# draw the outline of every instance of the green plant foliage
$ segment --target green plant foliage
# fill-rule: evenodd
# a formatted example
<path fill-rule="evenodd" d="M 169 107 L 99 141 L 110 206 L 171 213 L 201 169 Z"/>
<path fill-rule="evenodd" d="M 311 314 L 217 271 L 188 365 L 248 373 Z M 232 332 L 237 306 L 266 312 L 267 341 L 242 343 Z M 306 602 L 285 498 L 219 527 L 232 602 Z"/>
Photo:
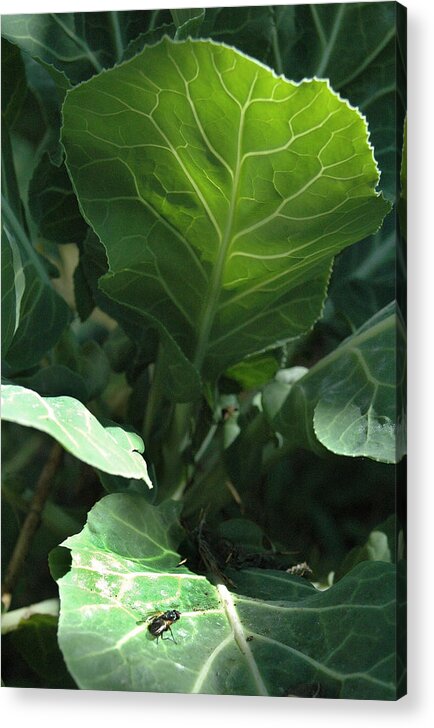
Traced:
<path fill-rule="evenodd" d="M 401 382 L 396 382 L 396 371 L 390 365 L 390 351 L 395 352 L 396 331 L 401 339 L 403 331 L 396 317 L 394 305 L 389 305 L 370 320 L 337 348 L 294 383 L 272 382 L 265 391 L 263 399 L 264 408 L 277 430 L 285 437 L 303 446 L 316 438 L 328 449 L 338 454 L 353 456 L 367 456 L 383 462 L 397 462 L 404 454 L 397 450 L 396 440 L 397 428 L 401 426 L 401 412 L 397 412 L 396 387 L 401 386 Z"/>
<path fill-rule="evenodd" d="M 80 687 L 89 689 L 159 691 L 162 683 L 169 692 L 187 692 L 281 696 L 296 694 L 302 684 L 320 685 L 322 697 L 354 697 L 372 699 L 393 699 L 395 695 L 394 629 L 394 567 L 384 563 L 364 563 L 329 591 L 318 592 L 306 582 L 281 572 L 254 570 L 230 573 L 237 585 L 235 593 L 222 584 L 215 586 L 206 579 L 178 565 L 180 557 L 176 550 L 181 534 L 177 519 L 180 507 L 168 500 L 158 508 L 151 507 L 139 496 L 118 494 L 104 497 L 91 512 L 85 530 L 63 543 L 72 550 L 72 570 L 59 580 L 62 608 L 59 629 L 60 645 L 69 669 Z M 176 608 L 182 616 L 173 627 L 174 642 L 169 638 L 157 641 L 149 631 L 146 616 Z"/>
<path fill-rule="evenodd" d="M 405 458 L 405 241 L 406 237 L 405 10 L 397 3 L 349 3 L 7 15 L 2 17 L 2 606 L 6 613 L 2 643 L 4 685 L 23 687 L 395 700 L 405 693 Z"/>
<path fill-rule="evenodd" d="M 38 429 L 49 434 L 80 459 L 106 472 L 126 477 L 143 479 L 152 488 L 152 484 L 149 478 L 145 462 L 140 455 L 144 448 L 141 438 L 133 433 L 129 433 L 113 425 L 104 427 L 98 421 L 80 402 L 70 397 L 57 397 L 43 398 L 33 391 L 20 386 L 10 385 L 2 385 L 2 419 Z"/>
<path fill-rule="evenodd" d="M 139 33 L 146 28 L 146 13 L 142 11 L 128 11 L 130 12 L 38 14 L 14 15 L 4 16 L 2 20 L 2 34 L 12 42 L 48 67 L 54 73 L 56 80 L 63 76 L 64 88 L 84 80 L 121 60 L 124 47 Z"/>
<path fill-rule="evenodd" d="M 214 377 L 249 354 L 305 332 L 319 317 L 333 254 L 378 228 L 389 206 L 374 190 L 379 175 L 368 144 L 364 119 L 331 91 L 326 82 L 312 81 L 297 86 L 275 76 L 268 70 L 226 46 L 201 41 L 178 44 L 165 39 L 125 64 L 76 88 L 65 101 L 63 139 L 67 152 L 67 162 L 83 212 L 105 245 L 110 271 L 99 285 L 113 298 L 158 321 L 197 369 Z M 142 90 L 139 99 L 134 92 L 138 84 Z"/>

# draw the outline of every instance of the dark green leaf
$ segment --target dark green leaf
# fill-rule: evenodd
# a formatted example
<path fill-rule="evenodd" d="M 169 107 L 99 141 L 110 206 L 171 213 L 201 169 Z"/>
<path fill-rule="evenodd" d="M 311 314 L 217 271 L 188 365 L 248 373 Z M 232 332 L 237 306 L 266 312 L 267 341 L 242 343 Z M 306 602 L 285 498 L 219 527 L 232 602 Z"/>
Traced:
<path fill-rule="evenodd" d="M 34 614 L 30 618 L 22 620 L 17 630 L 12 633 L 11 637 L 15 646 L 35 673 L 43 678 L 47 687 L 52 688 L 72 689 L 77 688 L 67 670 L 57 642 L 57 635 L 58 621 L 56 617 L 44 614 Z"/>
<path fill-rule="evenodd" d="M 404 558 L 403 531 L 399 527 L 396 516 L 392 515 L 384 522 L 371 531 L 367 540 L 363 546 L 358 546 L 352 549 L 347 555 L 333 577 L 335 582 L 340 579 L 360 562 L 365 561 L 382 561 L 395 564 Z"/>
<path fill-rule="evenodd" d="M 17 303 L 15 329 L 14 335 L 7 351 L 3 353 L 11 370 L 17 372 L 30 368 L 39 362 L 43 355 L 53 347 L 70 319 L 69 309 L 65 302 L 53 289 L 42 262 L 7 202 L 3 199 L 3 217 L 6 235 L 12 251 L 17 250 L 13 257 L 14 276 L 12 273 L 10 257 L 7 261 L 9 268 L 7 275 L 9 282 L 14 278 L 16 299 Z"/>
<path fill-rule="evenodd" d="M 17 384 L 32 390 L 43 396 L 63 396 L 73 397 L 83 403 L 89 400 L 86 384 L 82 377 L 78 373 L 63 365 L 55 364 L 42 368 L 30 375 L 25 377 L 15 376 L 13 381 Z"/>
<path fill-rule="evenodd" d="M 35 170 L 29 186 L 29 208 L 37 227 L 38 235 L 55 243 L 78 243 L 83 240 L 87 232 L 88 227 L 80 214 L 76 198 L 72 188 L 70 180 L 64 165 L 59 166 L 53 165 L 47 153 L 42 156 Z"/>
<path fill-rule="evenodd" d="M 189 37 L 198 37 L 202 25 L 205 17 L 205 10 L 202 8 L 194 8 L 190 9 L 182 9 L 170 10 L 176 27 L 175 40 L 183 40 Z"/>
<path fill-rule="evenodd" d="M 1 108 L 2 108 L 2 122 L 7 124 L 9 128 L 13 128 L 15 122 L 21 110 L 27 91 L 27 83 L 24 65 L 19 48 L 2 38 L 1 47 L 2 79 Z"/>
<path fill-rule="evenodd" d="M 343 321 L 346 325 L 346 333 L 354 333 L 364 322 L 394 299 L 396 290 L 395 268 L 396 248 L 396 214 L 388 214 L 380 231 L 369 238 L 344 251 L 336 259 L 329 289 L 329 301 L 332 305 L 332 310 L 325 311 L 325 324 L 334 325 Z"/>
<path fill-rule="evenodd" d="M 403 342 L 403 330 L 401 321 L 396 316 L 394 304 L 390 304 L 369 320 L 353 335 L 348 338 L 335 350 L 321 360 L 293 384 L 287 385 L 287 392 L 275 398 L 276 382 L 264 391 L 263 402 L 264 409 L 277 431 L 295 445 L 305 446 L 311 444 L 315 449 L 315 437 L 325 447 L 338 454 L 352 456 L 366 456 L 378 461 L 392 463 L 400 460 L 403 454 L 401 432 L 403 425 L 401 412 L 397 411 L 397 392 L 402 383 L 398 381 L 394 361 L 396 355 L 401 356 L 402 343 L 396 348 L 398 342 Z"/>
<path fill-rule="evenodd" d="M 127 44 L 147 27 L 148 15 L 145 11 L 129 11 L 123 12 L 51 13 L 3 16 L 2 21 L 2 33 L 7 38 L 51 70 L 57 82 L 61 87 L 61 78 L 75 84 L 120 61 Z"/>

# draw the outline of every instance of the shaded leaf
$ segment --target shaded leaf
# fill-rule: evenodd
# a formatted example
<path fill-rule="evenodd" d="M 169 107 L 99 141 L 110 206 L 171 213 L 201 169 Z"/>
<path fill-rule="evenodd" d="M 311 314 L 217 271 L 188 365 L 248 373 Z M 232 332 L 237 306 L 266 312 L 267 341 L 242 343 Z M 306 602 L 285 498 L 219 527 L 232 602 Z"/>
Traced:
<path fill-rule="evenodd" d="M 110 270 L 99 282 L 103 292 L 147 318 L 158 320 L 194 367 L 212 379 L 243 357 L 297 336 L 309 329 L 320 314 L 333 254 L 378 228 L 389 206 L 374 189 L 379 178 L 362 117 L 332 92 L 327 83 L 314 80 L 296 86 L 232 49 L 206 41 L 172 42 L 166 38 L 126 63 L 72 90 L 65 103 L 63 140 L 67 151 L 67 162 L 84 214 L 105 245 Z"/>
<path fill-rule="evenodd" d="M 64 152 L 60 142 L 61 112 L 61 106 L 64 96 L 64 89 L 60 88 L 48 70 L 26 53 L 23 53 L 29 92 L 20 120 L 19 132 L 26 138 L 37 144 L 32 166 L 29 173 L 29 180 L 43 152 L 47 151 L 54 164 L 60 165 L 63 159 Z"/>
<path fill-rule="evenodd" d="M 365 321 L 387 305 L 395 297 L 396 289 L 395 266 L 396 252 L 396 214 L 389 214 L 385 219 L 382 227 L 376 234 L 344 251 L 336 258 L 330 284 L 328 304 L 332 304 L 331 311 L 326 309 L 324 319 L 326 324 L 334 324 L 340 320 L 346 323 L 346 334 L 354 333 Z"/>
<path fill-rule="evenodd" d="M 77 348 L 76 357 L 71 356 L 69 361 L 62 363 L 56 363 L 43 367 L 36 372 L 26 377 L 14 376 L 14 382 L 29 389 L 33 390 L 42 396 L 59 396 L 64 395 L 73 397 L 83 403 L 87 402 L 99 396 L 105 388 L 109 379 L 110 369 L 108 360 L 103 349 L 93 340 L 84 343 L 80 349 Z M 52 357 L 57 358 L 57 346 Z M 59 357 L 61 362 L 63 357 Z"/>
<path fill-rule="evenodd" d="M 312 446 L 315 450 L 315 438 L 327 449 L 341 455 L 370 457 L 381 462 L 395 463 L 402 458 L 402 443 L 399 433 L 403 425 L 401 412 L 397 411 L 397 392 L 402 383 L 397 378 L 394 362 L 396 356 L 401 356 L 401 343 L 397 352 L 396 341 L 403 342 L 402 324 L 395 314 L 395 304 L 389 304 L 366 323 L 332 352 L 321 360 L 293 384 L 287 385 L 287 392 L 278 393 L 277 405 L 275 382 L 264 391 L 263 406 L 275 429 L 296 446 Z"/>
<path fill-rule="evenodd" d="M 36 365 L 45 353 L 52 348 L 70 320 L 70 312 L 66 303 L 53 289 L 43 264 L 9 205 L 3 200 L 3 216 L 5 233 L 12 250 L 16 249 L 19 254 L 5 260 L 9 271 L 7 275 L 9 282 L 14 276 L 16 299 L 19 303 L 19 319 L 16 317 L 14 334 L 8 348 L 3 354 L 12 371 L 21 371 Z"/>
<path fill-rule="evenodd" d="M 42 396 L 58 396 L 63 395 L 75 398 L 82 402 L 86 402 L 89 399 L 86 384 L 82 377 L 68 367 L 61 364 L 54 364 L 42 368 L 29 376 L 24 377 L 14 376 L 14 382 L 19 385 L 36 392 Z"/>
<path fill-rule="evenodd" d="M 205 9 L 201 8 L 193 8 L 189 9 L 173 9 L 171 12 L 176 28 L 176 32 L 174 38 L 177 40 L 183 40 L 189 37 L 194 38 L 198 36 L 205 17 Z"/>
<path fill-rule="evenodd" d="M 178 524 L 179 504 L 166 500 L 156 509 L 139 496 L 117 494 L 107 496 L 94 507 L 82 532 L 63 543 L 72 551 L 72 570 L 59 581 L 61 604 L 59 642 L 69 670 L 81 688 L 89 689 L 285 696 L 294 692 L 301 683 L 320 682 L 323 696 L 368 699 L 396 699 L 395 630 L 395 574 L 393 565 L 376 562 L 361 564 L 335 586 L 321 593 L 306 581 L 279 571 L 253 569 L 230 573 L 236 584 L 235 593 L 177 565 L 181 556 L 175 550 L 183 534 Z M 172 627 L 173 639 L 156 640 L 149 632 L 147 616 L 174 608 L 182 615 Z"/>
<path fill-rule="evenodd" d="M 259 354 L 248 358 L 242 362 L 231 367 L 225 372 L 225 376 L 238 382 L 242 388 L 247 390 L 258 388 L 266 384 L 275 374 L 279 365 L 276 357 L 269 354 Z"/>
<path fill-rule="evenodd" d="M 45 152 L 35 170 L 29 186 L 29 208 L 37 228 L 38 235 L 57 244 L 66 243 L 78 243 L 83 240 L 87 232 L 88 227 L 80 214 L 77 201 L 64 165 L 56 166 L 50 161 L 49 154 Z"/>
<path fill-rule="evenodd" d="M 2 111 L 2 123 L 6 122 L 10 129 L 13 127 L 16 119 L 20 113 L 27 91 L 27 83 L 24 65 L 19 48 L 3 39 L 1 45 L 2 81 L 1 107 Z"/>
<path fill-rule="evenodd" d="M 392 514 L 384 523 L 380 524 L 373 529 L 369 535 L 365 543 L 361 546 L 357 546 L 349 552 L 337 570 L 334 576 L 334 582 L 338 581 L 356 565 L 363 561 L 383 561 L 395 564 L 403 559 L 403 552 L 404 548 L 403 539 L 403 531 L 399 529 L 399 525 L 395 514 Z"/>
<path fill-rule="evenodd" d="M 129 478 L 144 479 L 148 486 L 153 487 L 147 472 L 146 463 L 140 454 L 144 449 L 143 442 L 139 436 L 133 433 L 129 433 L 114 424 L 104 426 L 78 401 L 68 396 L 44 398 L 31 390 L 16 385 L 2 385 L 2 419 L 38 429 L 51 435 L 68 451 L 81 460 L 103 471 Z"/>
<path fill-rule="evenodd" d="M 19 627 L 11 635 L 12 641 L 27 663 L 34 671 L 38 675 L 44 679 L 44 685 L 49 688 L 75 689 L 76 685 L 67 670 L 57 642 L 57 635 L 58 621 L 56 617 L 44 614 L 34 614 L 30 618 L 21 620 Z"/>
<path fill-rule="evenodd" d="M 124 49 L 133 38 L 146 29 L 149 14 L 144 11 L 114 12 L 54 13 L 5 15 L 2 19 L 2 34 L 48 68 L 61 88 L 63 75 L 64 89 L 69 83 L 76 84 L 121 60 Z"/>

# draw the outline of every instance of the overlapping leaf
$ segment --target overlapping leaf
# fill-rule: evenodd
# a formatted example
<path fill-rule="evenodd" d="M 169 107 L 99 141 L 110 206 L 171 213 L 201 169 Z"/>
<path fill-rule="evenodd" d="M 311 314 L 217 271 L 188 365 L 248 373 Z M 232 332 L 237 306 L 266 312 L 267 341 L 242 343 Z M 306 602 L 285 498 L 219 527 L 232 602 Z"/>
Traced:
<path fill-rule="evenodd" d="M 8 323 L 8 346 L 2 353 L 12 371 L 19 372 L 37 364 L 41 358 L 56 342 L 70 320 L 69 308 L 64 301 L 53 289 L 41 258 L 36 253 L 7 201 L 3 200 L 3 210 L 4 226 L 2 247 L 9 249 L 3 261 L 5 281 L 7 280 L 5 320 L 10 322 L 15 318 L 12 338 L 10 334 L 13 330 Z"/>
<path fill-rule="evenodd" d="M 118 494 L 105 497 L 91 510 L 85 530 L 63 543 L 72 551 L 72 570 L 59 580 L 61 603 L 59 642 L 69 670 L 80 687 L 90 689 L 284 696 L 319 692 L 322 696 L 367 699 L 393 699 L 396 695 L 395 634 L 395 574 L 393 565 L 379 562 L 361 564 L 327 592 L 317 592 L 308 582 L 279 571 L 250 569 L 231 573 L 237 591 L 230 591 L 223 585 L 214 586 L 205 578 L 177 565 L 180 559 L 176 549 L 182 534 L 178 524 L 179 505 L 168 500 L 155 509 L 140 496 Z M 172 627 L 174 639 L 155 640 L 149 632 L 147 616 L 176 607 L 182 616 Z"/>
<path fill-rule="evenodd" d="M 54 71 L 58 80 L 63 76 L 65 80 L 65 86 L 77 83 L 108 67 L 121 60 L 124 50 L 128 43 L 147 27 L 148 18 L 146 11 L 128 11 L 124 12 L 49 13 L 4 15 L 2 19 L 2 34 L 12 42 Z"/>
<path fill-rule="evenodd" d="M 264 392 L 263 401 L 264 409 L 276 429 L 294 445 L 315 447 L 316 439 L 328 449 L 340 455 L 369 457 L 375 460 L 392 463 L 399 461 L 403 454 L 403 438 L 400 432 L 403 427 L 402 412 L 398 411 L 399 392 L 403 385 L 403 373 L 400 368 L 399 380 L 394 362 L 396 357 L 403 361 L 405 345 L 402 323 L 396 315 L 394 303 L 380 311 L 329 355 L 325 357 L 294 383 L 272 382 Z"/>
<path fill-rule="evenodd" d="M 33 391 L 22 386 L 2 384 L 2 419 L 35 428 L 51 435 L 67 450 L 81 460 L 105 472 L 129 478 L 143 479 L 149 487 L 153 487 L 147 472 L 146 463 L 139 453 L 143 452 L 144 448 L 143 442 L 138 435 L 128 432 L 113 424 L 103 426 L 81 402 L 70 397 L 42 397 Z"/>
<path fill-rule="evenodd" d="M 379 177 L 363 118 L 320 80 L 293 84 L 229 47 L 203 41 L 172 42 L 166 38 L 126 63 L 72 90 L 65 101 L 63 139 L 67 152 L 67 162 L 83 212 L 106 248 L 110 271 L 99 284 L 114 299 L 159 322 L 160 328 L 173 338 L 189 361 L 211 379 L 245 356 L 304 333 L 320 315 L 333 254 L 377 229 L 389 207 L 375 189 Z"/>

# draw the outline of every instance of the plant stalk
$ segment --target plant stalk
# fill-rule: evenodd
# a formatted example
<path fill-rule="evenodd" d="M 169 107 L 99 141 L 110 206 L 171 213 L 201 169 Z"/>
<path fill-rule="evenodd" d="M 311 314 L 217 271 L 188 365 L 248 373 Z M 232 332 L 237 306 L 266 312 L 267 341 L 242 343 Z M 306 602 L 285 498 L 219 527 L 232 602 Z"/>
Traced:
<path fill-rule="evenodd" d="M 18 580 L 24 562 L 30 548 L 31 543 L 41 520 L 41 513 L 54 485 L 55 476 L 63 460 L 64 451 L 60 444 L 55 442 L 51 450 L 38 480 L 28 513 L 22 527 L 9 563 L 7 568 L 2 586 L 2 601 L 7 611 L 12 599 L 12 594 Z"/>

